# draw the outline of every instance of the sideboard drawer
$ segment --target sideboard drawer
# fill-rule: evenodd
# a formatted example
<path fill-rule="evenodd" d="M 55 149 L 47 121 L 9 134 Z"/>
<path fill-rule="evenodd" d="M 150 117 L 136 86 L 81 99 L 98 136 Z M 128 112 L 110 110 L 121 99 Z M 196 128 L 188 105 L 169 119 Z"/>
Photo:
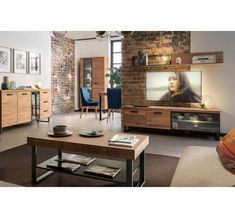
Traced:
<path fill-rule="evenodd" d="M 153 111 L 146 111 L 146 127 L 154 128 L 165 129 L 169 129 L 171 128 L 170 115 L 170 111 L 164 111 L 157 110 Z"/>

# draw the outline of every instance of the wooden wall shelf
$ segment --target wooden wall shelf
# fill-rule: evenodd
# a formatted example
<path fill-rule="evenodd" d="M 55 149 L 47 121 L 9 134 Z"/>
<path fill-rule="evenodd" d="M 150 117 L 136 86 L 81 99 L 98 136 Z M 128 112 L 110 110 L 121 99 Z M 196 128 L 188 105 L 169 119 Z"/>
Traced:
<path fill-rule="evenodd" d="M 148 65 L 138 65 L 137 59 L 137 55 L 133 57 L 133 69 L 152 70 L 179 70 L 191 70 L 191 66 L 198 65 L 214 65 L 223 64 L 224 62 L 224 56 L 223 51 L 218 51 L 214 52 L 207 52 L 187 53 L 173 54 L 170 56 L 165 56 L 165 58 L 163 58 L 163 56 L 156 55 L 152 55 L 148 56 Z M 195 56 L 204 56 L 207 55 L 215 55 L 216 57 L 216 62 L 214 63 L 192 63 L 192 58 Z M 176 60 L 177 56 L 181 58 L 182 64 L 176 64 Z"/>

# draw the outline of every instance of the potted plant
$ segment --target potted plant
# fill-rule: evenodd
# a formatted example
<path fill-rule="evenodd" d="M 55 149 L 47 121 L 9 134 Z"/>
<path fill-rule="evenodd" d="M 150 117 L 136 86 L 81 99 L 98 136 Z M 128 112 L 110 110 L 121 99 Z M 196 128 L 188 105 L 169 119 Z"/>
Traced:
<path fill-rule="evenodd" d="M 112 88 L 120 88 L 121 84 L 121 67 L 117 68 L 118 67 L 112 67 L 114 68 L 109 68 L 107 69 L 108 73 L 107 72 L 105 76 L 108 77 L 109 77 L 109 81 L 111 89 Z"/>

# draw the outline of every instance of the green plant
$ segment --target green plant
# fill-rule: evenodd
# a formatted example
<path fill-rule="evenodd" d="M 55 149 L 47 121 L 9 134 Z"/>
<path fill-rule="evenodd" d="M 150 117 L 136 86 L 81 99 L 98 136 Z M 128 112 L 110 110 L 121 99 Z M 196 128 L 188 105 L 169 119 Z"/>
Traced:
<path fill-rule="evenodd" d="M 108 77 L 109 77 L 109 79 L 110 87 L 112 88 L 117 87 L 115 88 L 120 88 L 121 84 L 121 68 L 113 67 L 114 68 L 109 68 L 107 69 L 108 73 L 107 72 L 105 76 Z"/>

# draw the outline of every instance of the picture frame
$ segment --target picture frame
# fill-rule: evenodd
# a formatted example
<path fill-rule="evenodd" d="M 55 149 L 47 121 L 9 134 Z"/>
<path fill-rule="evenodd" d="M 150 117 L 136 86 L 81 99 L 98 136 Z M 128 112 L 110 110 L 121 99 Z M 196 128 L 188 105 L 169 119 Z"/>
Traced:
<path fill-rule="evenodd" d="M 37 75 L 41 74 L 41 54 L 39 53 L 30 52 L 28 53 L 29 59 L 29 74 Z"/>
<path fill-rule="evenodd" d="M 0 46 L 0 73 L 9 73 L 11 72 L 12 64 L 11 57 L 12 59 L 12 49 L 7 47 L 4 47 Z"/>
<path fill-rule="evenodd" d="M 13 57 L 14 61 L 13 60 L 14 64 L 14 73 L 22 74 L 26 74 L 27 72 L 27 53 L 26 51 L 18 50 L 14 49 L 14 59 Z"/>

